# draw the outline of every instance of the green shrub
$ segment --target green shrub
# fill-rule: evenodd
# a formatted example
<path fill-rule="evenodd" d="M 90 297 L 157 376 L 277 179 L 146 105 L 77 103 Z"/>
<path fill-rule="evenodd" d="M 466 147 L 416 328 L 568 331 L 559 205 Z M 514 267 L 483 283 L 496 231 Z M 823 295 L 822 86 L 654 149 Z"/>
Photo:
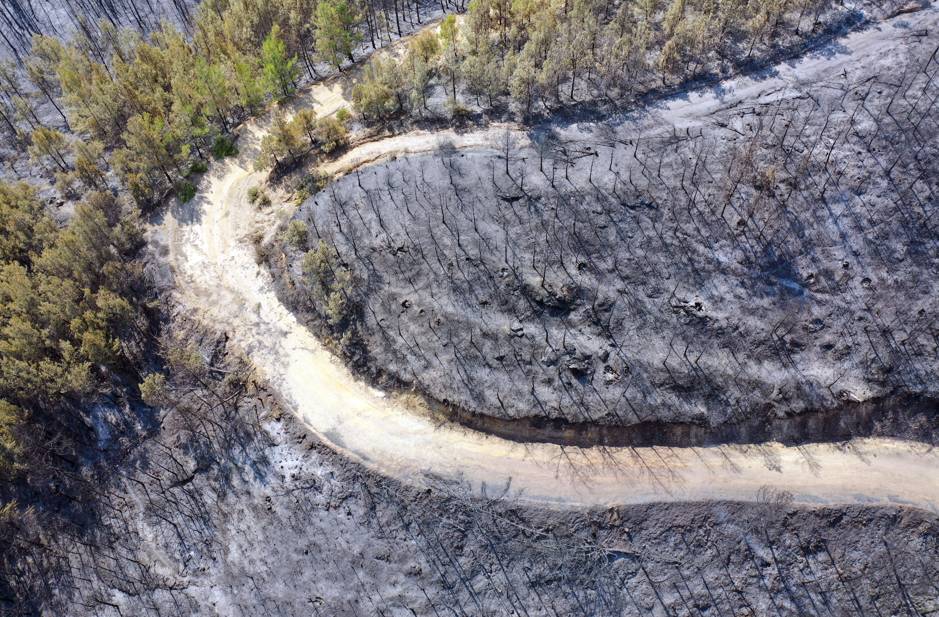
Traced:
<path fill-rule="evenodd" d="M 177 197 L 179 198 L 180 202 L 185 203 L 190 201 L 196 195 L 196 188 L 191 182 L 184 180 L 177 183 L 176 188 Z"/>
<path fill-rule="evenodd" d="M 384 60 L 379 56 L 372 56 L 371 60 L 365 65 L 360 81 L 352 88 L 352 99 L 355 110 L 368 122 L 375 122 L 388 119 L 396 114 L 401 110 L 399 98 L 396 91 L 396 86 L 400 84 L 400 79 L 396 73 L 397 65 L 394 60 Z"/>
<path fill-rule="evenodd" d="M 271 206 L 272 201 L 268 194 L 259 187 L 250 187 L 247 193 L 247 196 L 249 203 L 253 204 L 259 209 Z"/>
<path fill-rule="evenodd" d="M 190 167 L 188 172 L 187 177 L 197 174 L 205 173 L 207 171 L 208 167 L 206 162 L 200 159 L 192 163 Z"/>
<path fill-rule="evenodd" d="M 7 401 L 0 399 L 0 478 L 8 478 L 18 469 L 17 460 L 24 450 L 16 437 L 16 431 L 22 422 L 23 418 L 21 410 Z"/>
<path fill-rule="evenodd" d="M 254 254 L 255 262 L 259 265 L 264 263 L 269 260 L 272 244 L 264 242 L 264 234 L 259 230 L 257 230 L 251 234 L 251 241 L 254 248 Z"/>
<path fill-rule="evenodd" d="M 346 295 L 343 291 L 343 287 L 337 287 L 330 292 L 327 298 L 325 309 L 325 314 L 330 325 L 335 326 L 341 326 L 350 316 L 350 306 Z M 347 271 L 340 271 L 345 275 Z"/>
<path fill-rule="evenodd" d="M 316 248 L 309 251 L 305 254 L 301 262 L 301 270 L 308 277 L 315 288 L 319 288 L 327 290 L 332 280 L 333 267 L 331 255 L 333 249 L 324 241 L 320 240 Z"/>
<path fill-rule="evenodd" d="M 309 198 L 325 188 L 331 178 L 326 174 L 316 173 L 305 175 L 299 182 L 296 190 L 297 196 L 297 203 L 301 204 Z"/>
<path fill-rule="evenodd" d="M 227 136 L 221 135 L 215 138 L 211 151 L 213 155 L 216 159 L 220 159 L 238 154 L 238 150 L 233 140 Z"/>
<path fill-rule="evenodd" d="M 341 266 L 334 248 L 321 240 L 315 248 L 306 252 L 301 263 L 301 269 L 312 285 L 311 293 L 314 300 L 320 307 L 329 324 L 342 330 L 349 326 L 355 308 L 351 298 L 354 291 L 354 278 L 352 272 Z"/>
<path fill-rule="evenodd" d="M 327 154 L 347 143 L 347 130 L 342 122 L 335 117 L 328 117 L 318 120 L 316 131 L 316 136 L 320 144 L 320 148 L 322 152 Z"/>
<path fill-rule="evenodd" d="M 139 385 L 139 389 L 143 402 L 153 407 L 157 407 L 166 404 L 168 397 L 167 383 L 164 375 L 160 373 L 148 373 Z"/>
<path fill-rule="evenodd" d="M 308 230 L 307 225 L 302 221 L 298 220 L 294 220 L 289 223 L 284 234 L 284 238 L 288 245 L 298 250 L 305 249 L 307 245 L 308 235 Z"/>
<path fill-rule="evenodd" d="M 77 173 L 73 171 L 67 172 L 59 171 L 55 173 L 55 187 L 64 198 L 69 199 L 75 199 L 79 197 L 78 184 L 79 179 Z"/>
<path fill-rule="evenodd" d="M 317 172 L 318 173 L 308 174 L 301 179 L 296 188 L 295 195 L 295 202 L 299 207 L 311 197 L 324 189 L 331 179 L 331 177 Z"/>

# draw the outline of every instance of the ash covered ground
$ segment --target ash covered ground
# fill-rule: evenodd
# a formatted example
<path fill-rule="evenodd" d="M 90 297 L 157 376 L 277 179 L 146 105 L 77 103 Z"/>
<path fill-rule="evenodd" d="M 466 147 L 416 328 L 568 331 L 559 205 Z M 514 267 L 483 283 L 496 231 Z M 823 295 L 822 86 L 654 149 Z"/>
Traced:
<path fill-rule="evenodd" d="M 503 419 L 536 418 L 621 426 L 672 423 L 719 427 L 713 438 L 733 440 L 743 432 L 770 438 L 761 427 L 809 412 L 881 413 L 889 407 L 911 411 L 872 431 L 934 440 L 939 366 L 936 289 L 937 129 L 936 36 L 898 23 L 880 26 L 897 30 L 891 53 L 816 78 L 781 80 L 773 69 L 762 73 L 739 95 L 716 88 L 698 99 L 674 99 L 605 122 L 557 123 L 497 136 L 497 149 L 460 150 L 442 141 L 436 152 L 377 163 L 342 177 L 304 204 L 294 217 L 310 229 L 307 247 L 281 246 L 288 262 L 282 294 L 365 371 L 416 388 L 467 413 Z M 329 277 L 344 271 L 348 314 L 328 321 L 328 289 L 301 268 L 303 253 L 322 242 L 331 256 Z M 835 43 L 818 56 L 844 53 Z"/>
<path fill-rule="evenodd" d="M 5 595 L 29 599 L 28 604 L 3 608 L 30 614 L 110 617 L 120 615 L 330 616 L 631 615 L 765 615 L 930 614 L 939 609 L 939 531 L 934 515 L 902 508 L 805 509 L 787 504 L 786 496 L 767 491 L 760 503 L 662 504 L 572 512 L 521 507 L 497 495 L 488 500 L 467 498 L 459 484 L 439 484 L 428 490 L 412 488 L 364 471 L 318 444 L 253 378 L 242 362 L 212 337 L 201 339 L 206 366 L 192 373 L 177 371 L 169 385 L 170 399 L 156 414 L 156 431 L 102 433 L 101 447 L 119 459 L 62 508 L 76 510 L 66 517 L 53 510 L 34 512 L 15 537 L 17 561 L 4 567 Z"/>

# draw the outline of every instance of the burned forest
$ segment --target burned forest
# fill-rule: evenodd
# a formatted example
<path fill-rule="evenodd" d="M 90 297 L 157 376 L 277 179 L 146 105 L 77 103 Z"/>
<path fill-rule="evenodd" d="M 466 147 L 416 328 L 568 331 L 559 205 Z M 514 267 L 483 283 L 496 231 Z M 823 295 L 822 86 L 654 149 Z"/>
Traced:
<path fill-rule="evenodd" d="M 679 446 L 682 434 L 695 442 L 842 439 L 856 431 L 935 440 L 936 354 L 936 287 L 937 95 L 935 46 L 919 43 L 900 71 L 895 57 L 799 87 L 769 73 L 755 100 L 687 102 L 595 122 L 535 126 L 529 130 L 492 130 L 490 150 L 459 149 L 444 136 L 433 150 L 352 171 L 308 201 L 293 217 L 309 230 L 302 244 L 286 242 L 290 297 L 357 362 L 468 414 L 640 427 L 623 435 Z M 702 425 L 670 433 L 670 423 Z"/>
<path fill-rule="evenodd" d="M 927 617 L 939 611 L 939 5 L 921 0 L 0 0 L 0 616 L 57 617 L 565 617 Z"/>

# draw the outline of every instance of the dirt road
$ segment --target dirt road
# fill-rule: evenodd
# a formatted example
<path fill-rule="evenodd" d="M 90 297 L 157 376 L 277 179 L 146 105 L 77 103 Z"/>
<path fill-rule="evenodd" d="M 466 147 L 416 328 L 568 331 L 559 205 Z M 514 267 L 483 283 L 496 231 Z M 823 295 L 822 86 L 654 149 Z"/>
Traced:
<path fill-rule="evenodd" d="M 648 502 L 722 499 L 754 501 L 771 489 L 788 491 L 800 503 L 902 503 L 939 512 L 939 453 L 921 445 L 881 439 L 860 440 L 842 445 L 819 444 L 793 448 L 774 444 L 704 448 L 654 448 L 584 449 L 543 444 L 521 444 L 434 422 L 406 404 L 360 382 L 315 339 L 276 297 L 269 272 L 255 263 L 251 238 L 257 233 L 270 233 L 293 209 L 275 194 L 275 205 L 263 213 L 247 202 L 247 189 L 261 183 L 263 174 L 252 171 L 252 164 L 266 121 L 249 122 L 239 143 L 240 157 L 212 167 L 191 203 L 173 206 L 150 240 L 165 253 L 175 275 L 179 303 L 214 326 L 226 330 L 293 410 L 326 444 L 375 470 L 411 483 L 460 487 L 489 496 L 507 495 L 525 502 L 571 507 Z M 937 10 L 929 9 L 855 33 L 818 52 L 750 78 L 741 78 L 664 102 L 643 117 L 642 125 L 671 131 L 702 123 L 715 110 L 746 101 L 794 95 L 794 89 L 845 73 L 849 80 L 852 67 L 864 63 L 891 63 L 913 28 L 937 32 Z M 497 150 L 506 125 L 468 134 L 416 132 L 368 143 L 325 165 L 325 172 L 338 173 L 390 156 L 432 150 L 447 142 L 458 148 Z M 344 105 L 339 81 L 314 87 L 299 103 L 310 105 L 322 116 Z"/>

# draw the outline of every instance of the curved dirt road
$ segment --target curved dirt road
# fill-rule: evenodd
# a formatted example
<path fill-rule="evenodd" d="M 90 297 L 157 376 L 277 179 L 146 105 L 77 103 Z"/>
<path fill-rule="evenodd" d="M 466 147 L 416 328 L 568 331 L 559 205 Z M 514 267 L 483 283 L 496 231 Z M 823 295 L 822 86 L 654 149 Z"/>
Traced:
<path fill-rule="evenodd" d="M 275 206 L 260 214 L 245 198 L 249 188 L 262 182 L 263 174 L 250 171 L 258 142 L 265 131 L 264 120 L 245 125 L 239 158 L 215 165 L 202 181 L 196 199 L 172 209 L 151 239 L 165 250 L 176 279 L 178 302 L 216 327 L 223 328 L 309 428 L 331 447 L 379 472 L 409 482 L 557 506 L 571 507 L 663 501 L 758 499 L 766 488 L 789 491 L 797 502 L 809 504 L 856 503 L 901 503 L 939 512 L 939 452 L 922 445 L 883 439 L 866 439 L 838 445 L 826 444 L 790 447 L 773 444 L 700 448 L 579 448 L 540 444 L 519 444 L 450 425 L 438 425 L 403 399 L 393 399 L 355 379 L 276 298 L 269 272 L 255 264 L 251 237 L 272 231 L 293 209 L 274 193 Z M 908 32 L 897 19 L 849 36 L 837 43 L 837 53 L 815 53 L 798 62 L 781 65 L 767 77 L 735 80 L 670 101 L 648 114 L 647 121 L 669 129 L 693 125 L 717 109 L 744 100 L 787 96 L 795 83 L 805 84 L 848 71 L 859 63 L 890 63 L 893 51 Z M 337 174 L 388 156 L 436 149 L 442 139 L 461 149 L 496 150 L 506 126 L 468 134 L 416 132 L 364 144 L 325 166 L 326 171 Z M 344 105 L 338 82 L 313 87 L 299 104 L 310 105 L 323 116 Z M 935 33 L 938 11 L 930 9 L 903 19 Z"/>

